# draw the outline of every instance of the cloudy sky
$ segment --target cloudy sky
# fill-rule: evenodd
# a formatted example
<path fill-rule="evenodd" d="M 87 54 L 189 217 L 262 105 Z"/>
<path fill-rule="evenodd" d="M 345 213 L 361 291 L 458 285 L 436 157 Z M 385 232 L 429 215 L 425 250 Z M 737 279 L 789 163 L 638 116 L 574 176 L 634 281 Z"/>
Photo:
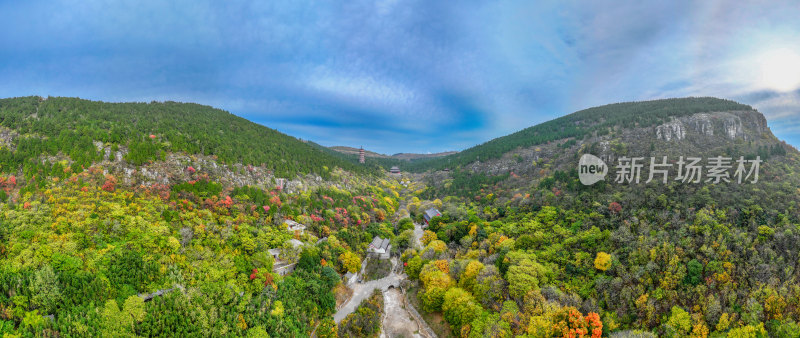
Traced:
<path fill-rule="evenodd" d="M 286 133 L 326 145 L 360 146 L 384 153 L 459 150 L 580 109 L 613 102 L 687 96 L 717 96 L 752 105 L 765 114 L 774 133 L 796 146 L 800 145 L 800 14 L 798 2 L 694 1 L 666 1 L 661 4 L 611 1 L 568 2 L 351 0 L 347 1 L 0 1 L 0 97 L 36 95 L 69 96 L 109 101 L 174 100 L 212 105 Z"/>

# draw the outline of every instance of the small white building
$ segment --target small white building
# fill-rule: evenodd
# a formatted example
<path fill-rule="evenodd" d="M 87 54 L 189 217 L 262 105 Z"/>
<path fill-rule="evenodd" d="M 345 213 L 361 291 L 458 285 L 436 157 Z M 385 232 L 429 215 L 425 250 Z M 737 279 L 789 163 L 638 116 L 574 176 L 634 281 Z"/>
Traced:
<path fill-rule="evenodd" d="M 286 219 L 284 222 L 287 226 L 287 231 L 293 233 L 297 231 L 301 234 L 303 234 L 306 228 L 306 226 L 302 224 L 295 221 Z"/>
<path fill-rule="evenodd" d="M 385 239 L 378 236 L 375 236 L 368 248 L 368 252 L 379 257 L 381 259 L 389 259 L 391 251 L 391 247 L 390 240 L 387 238 Z"/>
<path fill-rule="evenodd" d="M 277 273 L 282 276 L 284 276 L 293 271 L 296 264 L 296 262 L 282 260 L 280 256 L 282 249 L 274 248 L 266 251 L 275 259 L 273 267 L 273 272 Z M 306 244 L 296 239 L 292 239 L 287 241 L 295 249 L 299 249 Z"/>

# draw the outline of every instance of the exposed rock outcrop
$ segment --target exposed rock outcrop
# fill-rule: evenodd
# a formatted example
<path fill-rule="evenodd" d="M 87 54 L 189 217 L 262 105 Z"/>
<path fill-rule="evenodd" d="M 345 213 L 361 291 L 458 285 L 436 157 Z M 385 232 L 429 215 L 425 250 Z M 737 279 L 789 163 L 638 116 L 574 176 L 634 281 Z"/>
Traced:
<path fill-rule="evenodd" d="M 673 120 L 673 121 L 660 125 L 656 127 L 656 135 L 657 139 L 665 140 L 670 141 L 674 139 L 680 140 L 684 139 L 686 135 L 686 131 L 683 123 L 679 120 Z"/>
<path fill-rule="evenodd" d="M 688 134 L 693 133 L 700 136 L 711 137 L 718 135 L 724 136 L 730 139 L 741 139 L 748 141 L 760 137 L 767 129 L 766 120 L 763 115 L 755 111 L 737 111 L 733 112 L 722 112 L 702 113 L 676 118 L 674 118 L 669 122 L 659 125 L 654 128 L 656 139 L 667 141 L 678 141 L 686 139 Z"/>

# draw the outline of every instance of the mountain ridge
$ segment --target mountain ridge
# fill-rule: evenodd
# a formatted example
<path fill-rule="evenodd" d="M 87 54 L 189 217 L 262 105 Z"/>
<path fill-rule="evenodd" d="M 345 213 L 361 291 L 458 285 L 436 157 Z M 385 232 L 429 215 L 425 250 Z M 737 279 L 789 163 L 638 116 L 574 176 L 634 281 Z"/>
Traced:
<path fill-rule="evenodd" d="M 402 160 L 410 160 L 440 157 L 458 153 L 458 151 L 449 151 L 434 153 L 425 154 L 419 153 L 408 153 L 402 152 L 389 155 L 379 153 L 371 151 L 365 149 L 365 157 L 382 158 L 390 158 Z M 360 150 L 359 148 L 344 146 L 332 146 L 327 148 L 329 148 L 345 154 L 354 155 L 358 155 Z"/>

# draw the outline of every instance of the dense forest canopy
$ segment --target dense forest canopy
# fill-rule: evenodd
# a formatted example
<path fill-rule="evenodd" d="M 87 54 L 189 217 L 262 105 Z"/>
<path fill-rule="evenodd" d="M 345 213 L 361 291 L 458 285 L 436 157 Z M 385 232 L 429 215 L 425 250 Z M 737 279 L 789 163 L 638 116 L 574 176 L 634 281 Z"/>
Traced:
<path fill-rule="evenodd" d="M 385 231 L 398 205 L 397 195 L 388 184 L 367 185 L 357 177 L 348 191 L 331 186 L 290 194 L 278 188 L 228 187 L 212 181 L 201 171 L 192 174 L 192 180 L 168 186 L 160 185 L 129 187 L 114 185 L 114 177 L 95 166 L 64 179 L 45 179 L 20 196 L 19 191 L 29 184 L 9 176 L 0 177 L 2 192 L 11 196 L 0 204 L 0 335 L 85 337 L 156 336 L 266 336 L 299 337 L 332 325 L 331 315 L 335 310 L 334 288 L 341 288 L 340 275 L 357 269 L 372 236 L 369 231 Z M 305 232 L 291 231 L 283 221 L 292 219 L 307 226 Z M 272 268 L 289 263 L 295 264 L 290 274 L 282 275 Z M 280 250 L 277 260 L 269 250 Z M 289 240 L 301 241 L 297 247 Z"/>

